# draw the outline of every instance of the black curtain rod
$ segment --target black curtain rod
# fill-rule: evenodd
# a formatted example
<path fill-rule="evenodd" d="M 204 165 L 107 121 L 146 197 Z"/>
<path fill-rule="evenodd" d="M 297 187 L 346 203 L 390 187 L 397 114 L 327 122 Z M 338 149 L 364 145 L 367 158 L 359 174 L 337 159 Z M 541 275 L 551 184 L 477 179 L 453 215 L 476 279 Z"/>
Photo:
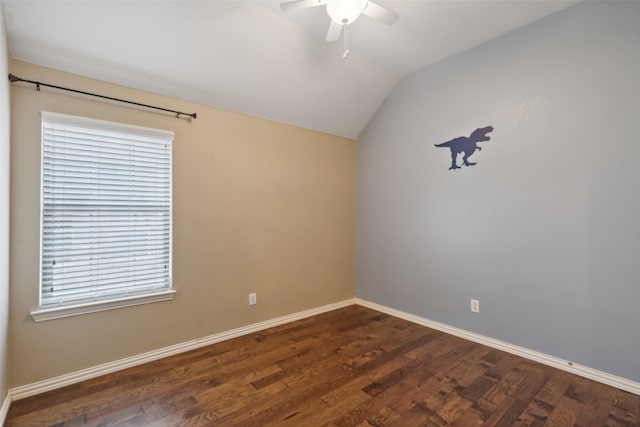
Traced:
<path fill-rule="evenodd" d="M 164 108 L 136 102 L 112 97 L 102 95 L 83 91 L 59 86 L 23 79 L 12 74 L 8 75 L 10 83 L 19 82 L 23 82 L 35 85 L 38 91 L 40 91 L 40 87 L 43 86 L 61 90 L 63 90 L 81 94 L 110 100 L 134 105 L 168 112 L 176 114 L 176 117 L 185 116 L 195 119 L 197 118 L 197 113 L 186 113 L 174 110 Z"/>

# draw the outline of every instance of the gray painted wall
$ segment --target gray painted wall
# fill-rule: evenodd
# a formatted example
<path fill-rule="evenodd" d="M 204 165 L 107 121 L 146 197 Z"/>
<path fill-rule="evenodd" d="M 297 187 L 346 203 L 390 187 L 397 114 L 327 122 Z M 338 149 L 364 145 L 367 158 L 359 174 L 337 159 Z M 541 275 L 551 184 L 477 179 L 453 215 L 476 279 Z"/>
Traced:
<path fill-rule="evenodd" d="M 356 273 L 358 297 L 640 382 L 640 132 L 640 2 L 585 2 L 404 78 L 397 86 L 357 141 Z M 471 158 L 479 164 L 449 172 L 450 150 L 433 146 L 487 125 L 495 126 L 491 141 L 480 143 L 483 149 Z M 470 298 L 480 299 L 480 314 L 469 311 Z"/>

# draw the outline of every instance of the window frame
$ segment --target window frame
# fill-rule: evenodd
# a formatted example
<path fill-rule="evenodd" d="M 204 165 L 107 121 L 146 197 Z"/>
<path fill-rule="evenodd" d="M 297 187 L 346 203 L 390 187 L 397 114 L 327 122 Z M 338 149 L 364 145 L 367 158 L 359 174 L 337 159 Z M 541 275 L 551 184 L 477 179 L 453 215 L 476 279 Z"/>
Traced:
<path fill-rule="evenodd" d="M 38 308 L 30 312 L 36 322 L 114 309 L 164 301 L 172 300 L 176 292 L 173 286 L 173 169 L 173 144 L 175 137 L 175 132 L 149 128 L 132 125 L 77 116 L 41 111 L 40 175 L 39 255 Z M 43 305 L 43 256 L 44 248 L 43 244 L 44 236 L 44 177 L 45 151 L 44 126 L 45 122 L 92 128 L 103 131 L 112 131 L 167 139 L 171 145 L 169 149 L 169 259 L 168 273 L 169 287 L 165 290 L 130 296 L 123 296 L 95 301 L 90 301 L 51 306 Z"/>

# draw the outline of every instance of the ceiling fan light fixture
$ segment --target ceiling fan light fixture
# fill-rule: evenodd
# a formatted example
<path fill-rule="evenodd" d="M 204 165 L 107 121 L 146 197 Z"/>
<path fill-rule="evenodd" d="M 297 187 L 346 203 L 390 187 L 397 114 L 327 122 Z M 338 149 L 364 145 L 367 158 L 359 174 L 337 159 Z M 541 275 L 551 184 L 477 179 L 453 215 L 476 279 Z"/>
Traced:
<path fill-rule="evenodd" d="M 356 20 L 367 6 L 368 0 L 327 0 L 326 7 L 327 12 L 331 19 L 335 22 L 343 25 L 350 24 Z"/>

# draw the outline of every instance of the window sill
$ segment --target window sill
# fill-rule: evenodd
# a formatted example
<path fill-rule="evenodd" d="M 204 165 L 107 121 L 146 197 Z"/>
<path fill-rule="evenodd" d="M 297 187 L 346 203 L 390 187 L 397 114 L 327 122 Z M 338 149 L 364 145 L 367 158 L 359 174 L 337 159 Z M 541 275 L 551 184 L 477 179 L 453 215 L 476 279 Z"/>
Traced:
<path fill-rule="evenodd" d="M 50 308 L 42 308 L 35 310 L 30 313 L 35 322 L 38 322 L 79 315 L 132 306 L 171 300 L 174 298 L 176 290 L 170 290 L 164 292 L 148 295 L 131 297 L 114 300 Z"/>

